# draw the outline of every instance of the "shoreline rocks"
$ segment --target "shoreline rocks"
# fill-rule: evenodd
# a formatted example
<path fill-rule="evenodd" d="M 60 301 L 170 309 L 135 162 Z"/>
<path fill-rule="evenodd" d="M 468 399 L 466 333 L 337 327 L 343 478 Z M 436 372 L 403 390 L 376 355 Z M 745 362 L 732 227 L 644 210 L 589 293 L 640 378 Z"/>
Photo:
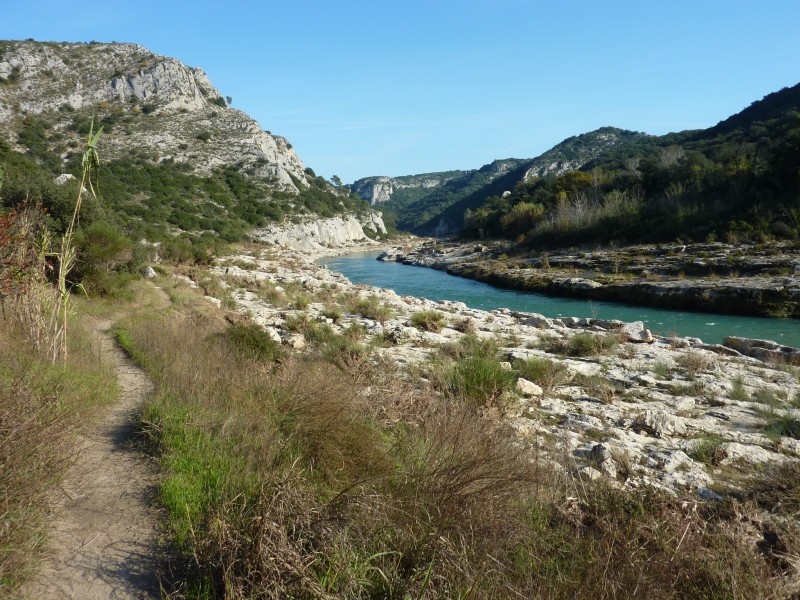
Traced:
<path fill-rule="evenodd" d="M 354 284 L 296 252 L 271 247 L 248 256 L 226 257 L 214 268 L 241 313 L 247 315 L 293 352 L 313 352 L 313 341 L 297 336 L 291 325 L 300 319 L 330 327 L 335 332 L 361 330 L 368 360 L 392 366 L 400 377 L 424 386 L 444 346 L 460 343 L 468 331 L 479 338 L 494 340 L 500 348 L 497 359 L 506 362 L 516 377 L 501 417 L 538 460 L 561 461 L 580 476 L 605 478 L 615 485 L 633 488 L 648 485 L 671 491 L 688 489 L 713 502 L 715 485 L 742 485 L 753 472 L 752 465 L 799 460 L 800 442 L 770 429 L 773 419 L 800 420 L 800 409 L 793 408 L 800 392 L 797 369 L 772 363 L 768 353 L 761 360 L 745 355 L 752 350 L 784 353 L 782 349 L 751 340 L 731 342 L 730 346 L 705 344 L 699 339 L 653 336 L 641 322 L 568 318 L 550 319 L 538 314 L 502 309 L 483 312 L 460 303 L 399 296 L 394 291 Z M 335 302 L 343 295 L 385 309 L 379 320 Z M 442 327 L 435 332 L 415 326 L 413 316 L 423 311 L 440 313 Z M 523 360 L 551 375 L 541 378 L 515 371 Z M 590 336 L 614 342 L 586 348 L 574 345 Z M 289 292 L 304 300 L 301 304 L 290 300 Z"/>
<path fill-rule="evenodd" d="M 647 246 L 587 252 L 531 253 L 510 258 L 507 253 L 514 251 L 510 246 L 497 244 L 493 247 L 457 242 L 428 242 L 406 253 L 395 253 L 393 259 L 406 264 L 444 270 L 450 274 L 480 281 L 503 288 L 534 292 L 547 295 L 594 300 L 604 300 L 649 306 L 751 316 L 800 318 L 800 280 L 794 271 L 798 264 L 794 247 L 776 245 L 772 252 L 717 244 L 674 247 Z"/>

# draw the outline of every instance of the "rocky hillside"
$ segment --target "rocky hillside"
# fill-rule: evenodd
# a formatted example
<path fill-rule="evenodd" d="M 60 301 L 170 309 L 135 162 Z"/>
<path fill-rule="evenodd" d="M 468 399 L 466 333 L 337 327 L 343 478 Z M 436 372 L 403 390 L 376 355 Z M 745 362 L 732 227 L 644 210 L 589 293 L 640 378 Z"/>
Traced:
<path fill-rule="evenodd" d="M 534 159 L 512 159 L 496 160 L 476 170 L 433 173 L 392 178 L 379 176 L 360 179 L 352 184 L 351 189 L 372 204 L 383 203 L 383 207 L 395 213 L 398 227 L 418 233 L 443 235 L 460 229 L 464 211 L 481 205 L 487 197 L 513 188 L 518 182 L 537 177 L 557 175 L 580 168 L 601 156 L 611 148 L 654 138 L 646 134 L 608 127 L 569 138 Z"/>
<path fill-rule="evenodd" d="M 98 150 L 101 156 L 100 197 L 96 206 L 85 206 L 83 222 L 88 227 L 93 220 L 109 223 L 131 239 L 172 240 L 179 236 L 191 239 L 238 241 L 269 225 L 304 222 L 356 214 L 359 222 L 370 223 L 379 217 L 369 215 L 369 205 L 343 187 L 332 185 L 306 168 L 287 140 L 262 129 L 254 119 L 230 106 L 231 101 L 209 81 L 202 69 L 189 67 L 176 59 L 160 56 L 137 44 L 54 43 L 0 41 L 0 165 L 6 166 L 2 202 L 8 206 L 30 197 L 41 202 L 51 215 L 57 230 L 73 192 L 59 191 L 52 184 L 61 173 L 78 174 L 86 137 L 93 119 L 95 128 L 104 127 Z"/>
<path fill-rule="evenodd" d="M 66 159 L 79 140 L 78 123 L 93 111 L 106 127 L 102 151 L 108 159 L 125 157 L 134 149 L 146 148 L 157 156 L 156 161 L 171 160 L 189 165 L 196 174 L 208 175 L 215 167 L 236 164 L 253 169 L 256 176 L 275 179 L 282 187 L 296 189 L 291 177 L 305 183 L 307 179 L 302 162 L 286 139 L 262 130 L 258 123 L 243 112 L 229 107 L 221 92 L 211 83 L 202 69 L 188 67 L 176 59 L 160 56 L 136 44 L 3 42 L 0 47 L 0 133 L 19 150 L 26 150 L 17 140 L 26 120 L 38 119 L 49 123 L 47 147 Z"/>

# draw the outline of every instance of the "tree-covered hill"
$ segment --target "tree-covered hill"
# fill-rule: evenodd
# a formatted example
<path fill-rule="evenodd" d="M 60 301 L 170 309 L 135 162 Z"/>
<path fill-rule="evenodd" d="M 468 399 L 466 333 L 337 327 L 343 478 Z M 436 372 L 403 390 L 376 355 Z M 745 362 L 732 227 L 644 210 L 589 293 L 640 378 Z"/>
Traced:
<path fill-rule="evenodd" d="M 608 127 L 569 138 L 535 159 L 498 161 L 426 191 L 420 189 L 412 200 L 386 202 L 382 207 L 395 212 L 397 227 L 417 233 L 436 235 L 458 233 L 474 238 L 493 237 L 521 240 L 532 246 L 675 240 L 797 238 L 800 234 L 800 84 L 770 94 L 711 128 L 655 136 Z M 498 162 L 507 168 L 496 169 Z"/>
<path fill-rule="evenodd" d="M 577 170 L 520 180 L 506 196 L 491 194 L 479 208 L 465 207 L 463 235 L 517 239 L 533 246 L 560 246 L 587 243 L 626 243 L 680 239 L 686 241 L 723 239 L 733 242 L 742 240 L 797 239 L 800 234 L 800 84 L 770 95 L 714 127 L 635 140 L 609 148 Z"/>

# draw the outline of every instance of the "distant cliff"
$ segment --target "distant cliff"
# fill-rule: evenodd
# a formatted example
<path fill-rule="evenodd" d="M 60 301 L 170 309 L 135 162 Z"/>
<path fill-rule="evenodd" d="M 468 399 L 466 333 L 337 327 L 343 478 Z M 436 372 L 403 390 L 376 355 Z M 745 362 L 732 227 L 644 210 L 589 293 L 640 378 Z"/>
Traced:
<path fill-rule="evenodd" d="M 319 250 L 325 248 L 338 248 L 352 246 L 383 237 L 387 232 L 380 213 L 371 211 L 359 217 L 352 215 L 322 219 L 312 220 L 296 224 L 288 223 L 280 225 L 276 224 L 254 232 L 253 237 L 259 241 L 299 250 Z"/>

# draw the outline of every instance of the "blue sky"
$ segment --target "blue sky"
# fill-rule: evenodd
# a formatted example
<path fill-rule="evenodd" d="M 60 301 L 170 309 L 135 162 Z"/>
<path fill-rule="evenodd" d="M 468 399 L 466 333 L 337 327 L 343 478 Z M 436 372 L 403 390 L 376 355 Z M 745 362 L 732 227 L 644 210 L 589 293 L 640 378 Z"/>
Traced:
<path fill-rule="evenodd" d="M 608 125 L 656 134 L 711 126 L 768 93 L 800 82 L 800 4 L 796 0 L 650 1 L 549 0 L 396 0 L 348 1 L 325 0 L 194 2 L 108 0 L 96 3 L 17 0 L 4 2 L 0 39 L 134 42 L 204 69 L 223 95 L 231 95 L 235 106 L 257 119 L 263 128 L 288 137 L 307 166 L 327 177 L 337 173 L 346 183 L 368 175 L 398 175 L 478 167 L 497 158 L 532 158 L 569 136 Z"/>

